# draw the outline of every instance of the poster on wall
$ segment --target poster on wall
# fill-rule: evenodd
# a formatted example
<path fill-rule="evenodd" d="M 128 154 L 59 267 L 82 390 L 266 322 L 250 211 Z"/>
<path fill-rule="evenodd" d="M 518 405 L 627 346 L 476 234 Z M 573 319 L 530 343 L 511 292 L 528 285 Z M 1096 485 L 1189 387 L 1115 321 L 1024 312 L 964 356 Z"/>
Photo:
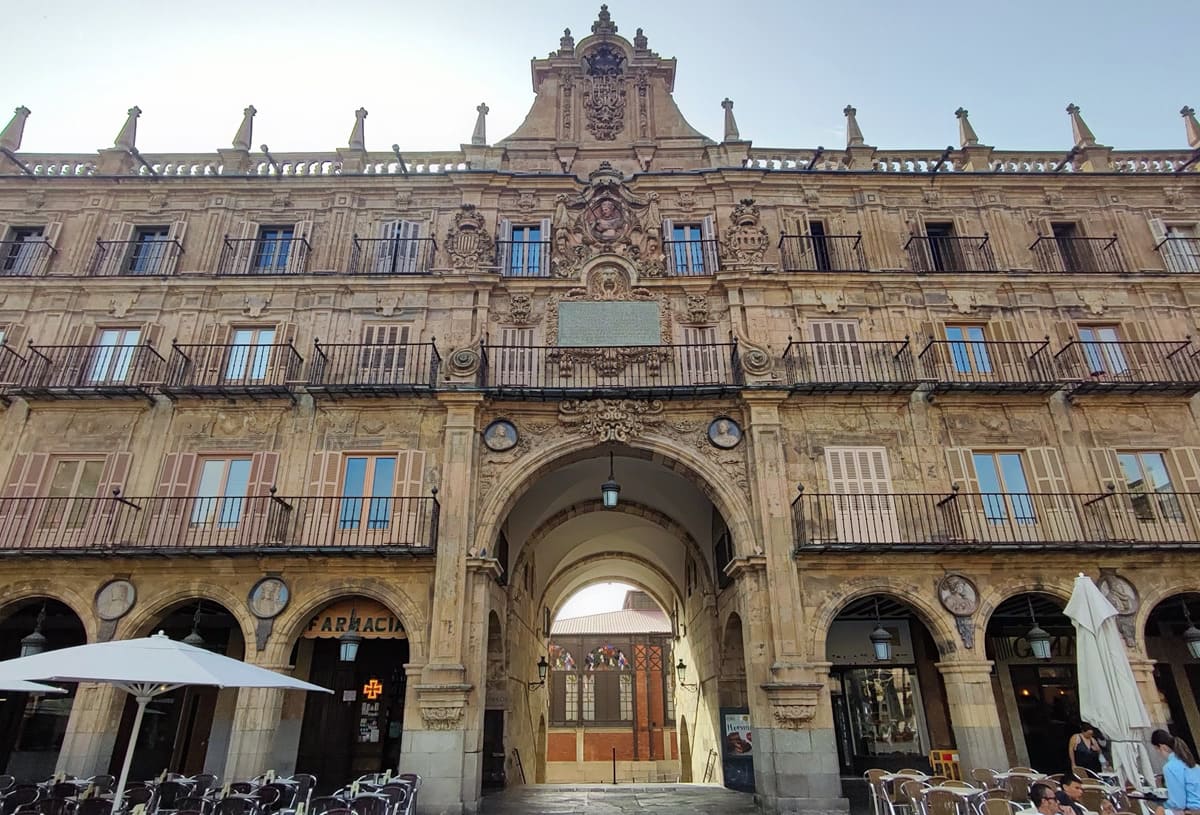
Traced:
<path fill-rule="evenodd" d="M 722 757 L 725 786 L 731 789 L 749 792 L 755 792 L 753 758 L 753 730 L 748 708 L 721 708 Z"/>
<path fill-rule="evenodd" d="M 724 736 L 726 753 L 732 755 L 751 755 L 753 751 L 753 739 L 750 724 L 750 718 L 748 713 L 724 713 Z"/>

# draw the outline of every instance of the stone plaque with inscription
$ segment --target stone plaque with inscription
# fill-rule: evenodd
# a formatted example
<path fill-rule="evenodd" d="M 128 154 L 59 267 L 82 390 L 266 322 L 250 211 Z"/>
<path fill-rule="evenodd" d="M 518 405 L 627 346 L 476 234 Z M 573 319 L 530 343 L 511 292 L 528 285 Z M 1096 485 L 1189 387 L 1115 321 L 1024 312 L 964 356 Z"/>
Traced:
<path fill-rule="evenodd" d="M 563 347 L 617 346 L 656 346 L 661 344 L 660 305 L 656 302 L 622 301 L 564 302 L 558 304 L 558 346 Z"/>

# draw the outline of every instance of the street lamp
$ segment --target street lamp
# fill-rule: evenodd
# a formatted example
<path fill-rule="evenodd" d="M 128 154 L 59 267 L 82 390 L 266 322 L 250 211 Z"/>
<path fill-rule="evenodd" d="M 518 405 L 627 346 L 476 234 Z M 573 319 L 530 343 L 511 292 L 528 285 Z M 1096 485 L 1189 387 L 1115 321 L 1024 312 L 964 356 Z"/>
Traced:
<path fill-rule="evenodd" d="M 537 682 L 526 682 L 530 690 L 545 686 L 549 666 L 547 661 L 545 655 L 541 655 L 536 665 L 539 678 Z"/>
<path fill-rule="evenodd" d="M 199 648 L 204 648 L 206 644 L 205 641 L 198 631 L 200 620 L 202 602 L 198 602 L 193 618 L 193 623 L 191 631 L 183 640 L 184 643 Z"/>
<path fill-rule="evenodd" d="M 1027 598 L 1033 626 L 1026 635 L 1034 657 L 1040 660 L 1047 660 L 1051 658 L 1051 636 L 1039 626 L 1035 615 L 1031 596 Z"/>
<path fill-rule="evenodd" d="M 620 485 L 614 480 L 613 461 L 613 454 L 610 450 L 610 472 L 608 478 L 601 486 L 602 504 L 605 509 L 613 509 L 617 506 L 620 489 Z"/>
<path fill-rule="evenodd" d="M 687 666 L 681 657 L 675 668 L 679 685 L 684 688 L 694 690 L 698 688 L 697 683 L 688 683 L 684 681 L 686 674 Z"/>
<path fill-rule="evenodd" d="M 20 656 L 25 657 L 40 654 L 46 650 L 47 640 L 42 632 L 42 628 L 46 614 L 45 601 L 42 605 L 37 617 L 34 630 L 20 641 Z"/>
<path fill-rule="evenodd" d="M 1188 626 L 1183 633 L 1183 638 L 1189 653 L 1193 659 L 1200 659 L 1200 630 L 1193 622 L 1185 600 L 1181 597 L 1181 603 Z"/>
<path fill-rule="evenodd" d="M 891 657 L 893 635 L 883 627 L 880 619 L 878 598 L 876 596 L 875 605 L 876 628 L 870 633 L 869 638 L 872 645 L 874 656 L 877 661 L 890 661 Z"/>
<path fill-rule="evenodd" d="M 341 662 L 353 663 L 356 659 L 359 648 L 363 638 L 358 632 L 357 619 L 353 608 L 350 615 L 348 630 L 339 637 L 339 657 Z"/>

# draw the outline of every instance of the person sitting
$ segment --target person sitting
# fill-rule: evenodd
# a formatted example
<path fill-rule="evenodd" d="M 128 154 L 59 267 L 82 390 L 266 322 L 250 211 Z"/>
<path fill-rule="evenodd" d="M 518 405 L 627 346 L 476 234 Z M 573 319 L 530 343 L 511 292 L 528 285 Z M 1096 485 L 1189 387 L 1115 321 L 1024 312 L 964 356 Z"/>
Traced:
<path fill-rule="evenodd" d="M 1196 760 L 1185 742 L 1162 729 L 1153 731 L 1150 742 L 1165 760 L 1162 774 L 1168 794 L 1166 802 L 1156 808 L 1156 815 L 1182 815 L 1187 810 L 1200 810 L 1200 772 Z"/>
<path fill-rule="evenodd" d="M 1080 802 L 1083 795 L 1083 785 L 1081 779 L 1073 774 L 1068 773 L 1063 775 L 1061 782 L 1061 788 L 1057 791 L 1056 796 L 1063 812 L 1069 815 L 1086 815 L 1087 811 Z"/>
<path fill-rule="evenodd" d="M 1054 791 L 1049 785 L 1038 782 L 1031 785 L 1029 791 L 1030 802 L 1034 808 L 1022 811 L 1021 815 L 1033 815 L 1037 813 L 1041 815 L 1062 815 L 1062 808 Z"/>

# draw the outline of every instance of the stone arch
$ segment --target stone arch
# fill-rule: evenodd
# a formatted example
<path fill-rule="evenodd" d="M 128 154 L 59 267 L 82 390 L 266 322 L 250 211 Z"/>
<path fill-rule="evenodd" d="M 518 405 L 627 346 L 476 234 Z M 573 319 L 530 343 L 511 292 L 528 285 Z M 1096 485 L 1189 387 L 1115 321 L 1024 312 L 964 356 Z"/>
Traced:
<path fill-rule="evenodd" d="M 748 496 L 731 485 L 734 481 L 719 465 L 664 435 L 648 432 L 625 443 L 623 453 L 637 455 L 667 468 L 689 481 L 713 502 L 730 531 L 735 556 L 754 552 L 755 526 Z M 508 514 L 528 489 L 553 470 L 582 459 L 593 457 L 600 444 L 596 439 L 578 433 L 549 442 L 545 447 L 514 461 L 499 473 L 489 494 L 481 503 L 476 518 L 476 536 L 471 550 L 473 554 L 491 546 Z"/>
<path fill-rule="evenodd" d="M 274 631 L 262 656 L 268 664 L 287 664 L 292 648 L 314 615 L 333 602 L 344 597 L 363 596 L 380 602 L 395 614 L 403 626 L 408 640 L 410 664 L 422 665 L 426 662 L 427 646 L 426 634 L 427 618 L 420 606 L 411 599 L 405 590 L 377 579 L 364 577 L 308 591 L 305 605 L 293 604 L 275 620 Z"/>
<path fill-rule="evenodd" d="M 954 653 L 958 648 L 958 635 L 950 614 L 941 608 L 932 598 L 912 591 L 913 584 L 900 578 L 884 577 L 872 577 L 849 582 L 853 586 L 843 593 L 830 592 L 813 616 L 809 652 L 815 659 L 824 660 L 829 632 L 836 617 L 854 601 L 876 594 L 887 596 L 910 608 L 932 637 L 940 657 L 944 658 Z"/>
<path fill-rule="evenodd" d="M 996 609 L 1009 599 L 1024 594 L 1042 594 L 1061 601 L 1064 607 L 1069 601 L 1073 585 L 1073 577 L 1070 583 L 1058 584 L 1035 583 L 1010 581 L 981 588 L 979 608 L 976 614 L 978 621 L 978 633 L 985 633 Z"/>
<path fill-rule="evenodd" d="M 235 619 L 245 645 L 246 661 L 251 661 L 255 639 L 255 623 L 246 606 L 245 599 L 217 583 L 194 580 L 182 585 L 177 585 L 143 597 L 140 588 L 138 602 L 128 615 L 119 623 L 118 630 L 122 638 L 134 638 L 150 636 L 156 633 L 155 628 L 166 615 L 176 607 L 190 601 L 209 601 L 220 605 Z"/>
<path fill-rule="evenodd" d="M 680 783 L 692 783 L 693 777 L 690 737 L 686 715 L 680 713 L 678 735 L 679 743 Z"/>
<path fill-rule="evenodd" d="M 536 735 L 535 748 L 535 773 L 534 782 L 538 784 L 546 784 L 547 757 L 547 731 L 546 718 L 544 714 L 540 716 Z"/>
<path fill-rule="evenodd" d="M 44 598 L 51 599 L 62 603 L 75 614 L 82 624 L 87 642 L 96 642 L 99 622 L 94 613 L 92 602 L 70 588 L 45 578 L 34 578 L 0 586 L 0 619 L 5 618 L 14 611 L 17 604 L 29 600 Z"/>
<path fill-rule="evenodd" d="M 618 582 L 631 584 L 649 594 L 669 616 L 671 607 L 679 605 L 682 594 L 678 585 L 657 566 L 635 555 L 628 553 L 594 555 L 576 561 L 549 580 L 537 606 L 550 608 L 552 620 L 568 599 L 582 589 L 600 582 Z M 576 584 L 571 581 L 579 572 L 588 570 L 598 563 L 607 562 L 626 560 L 635 563 L 663 581 L 673 591 L 673 596 L 664 598 L 661 586 L 651 586 L 649 582 L 636 575 L 611 575 L 604 577 L 589 578 Z M 569 584 L 563 590 L 557 587 L 564 583 Z M 549 605 L 550 598 L 554 598 L 554 605 Z"/>
<path fill-rule="evenodd" d="M 741 614 L 735 610 L 727 614 L 720 629 L 717 680 L 718 702 L 721 707 L 739 707 L 747 705 L 749 698 L 747 679 L 749 672 L 746 660 L 745 630 Z"/>
<path fill-rule="evenodd" d="M 1135 645 L 1140 655 L 1147 655 L 1147 646 L 1145 632 L 1151 616 L 1156 609 L 1166 601 L 1178 596 L 1186 594 L 1200 594 L 1200 586 L 1196 582 L 1178 581 L 1153 590 L 1141 596 L 1141 601 L 1137 612 L 1134 616 L 1135 636 Z"/>

